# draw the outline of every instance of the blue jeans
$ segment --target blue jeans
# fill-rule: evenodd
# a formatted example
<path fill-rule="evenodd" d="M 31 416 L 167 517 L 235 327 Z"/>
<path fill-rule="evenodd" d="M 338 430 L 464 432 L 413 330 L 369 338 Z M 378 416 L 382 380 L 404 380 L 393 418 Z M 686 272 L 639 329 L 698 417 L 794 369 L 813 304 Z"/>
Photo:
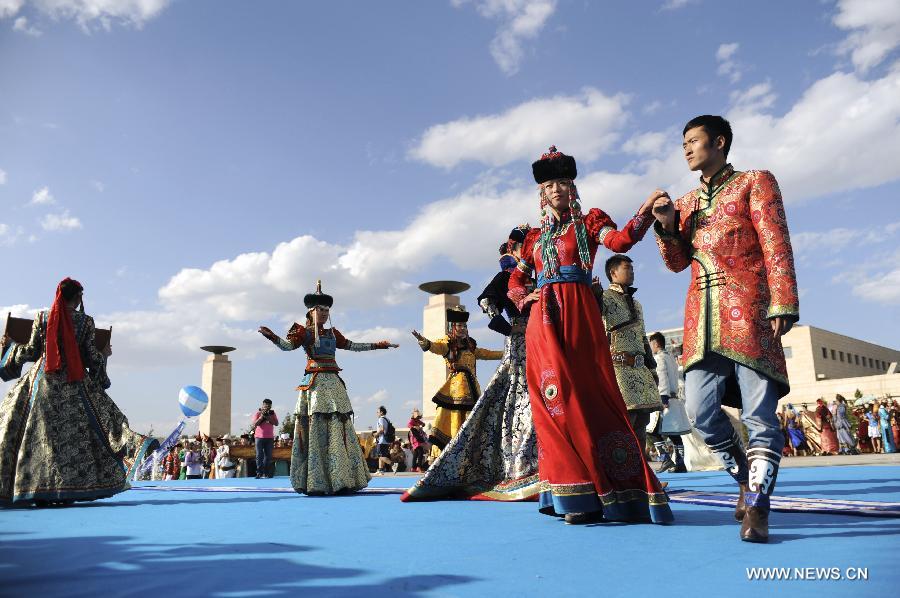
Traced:
<path fill-rule="evenodd" d="M 773 380 L 754 370 L 715 353 L 710 352 L 686 373 L 685 379 L 686 409 L 689 417 L 704 441 L 712 448 L 728 443 L 735 434 L 727 415 L 721 409 L 721 403 L 725 390 L 726 377 L 735 374 L 742 398 L 742 421 L 748 430 L 750 447 L 766 448 L 780 455 L 784 442 L 776 412 L 779 395 L 778 386 Z"/>
<path fill-rule="evenodd" d="M 266 475 L 270 475 L 269 467 L 272 462 L 272 454 L 274 446 L 274 438 L 255 438 L 256 465 L 257 476 Z"/>

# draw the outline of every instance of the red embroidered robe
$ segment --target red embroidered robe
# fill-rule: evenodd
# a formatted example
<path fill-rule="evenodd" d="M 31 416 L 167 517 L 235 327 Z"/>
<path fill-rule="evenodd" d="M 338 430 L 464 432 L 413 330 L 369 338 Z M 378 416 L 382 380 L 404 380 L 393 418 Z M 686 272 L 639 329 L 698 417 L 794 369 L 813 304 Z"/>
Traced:
<path fill-rule="evenodd" d="M 789 389 L 784 353 L 780 339 L 774 337 L 770 322 L 774 316 L 783 316 L 795 322 L 799 319 L 799 303 L 793 256 L 781 193 L 773 175 L 767 171 L 737 172 L 728 164 L 708 185 L 690 192 L 675 201 L 677 231 L 672 235 L 656 224 L 657 240 L 665 265 L 675 273 L 691 267 L 691 278 L 685 305 L 683 361 L 686 370 L 700 362 L 709 350 L 766 375 L 778 383 L 783 397 Z"/>

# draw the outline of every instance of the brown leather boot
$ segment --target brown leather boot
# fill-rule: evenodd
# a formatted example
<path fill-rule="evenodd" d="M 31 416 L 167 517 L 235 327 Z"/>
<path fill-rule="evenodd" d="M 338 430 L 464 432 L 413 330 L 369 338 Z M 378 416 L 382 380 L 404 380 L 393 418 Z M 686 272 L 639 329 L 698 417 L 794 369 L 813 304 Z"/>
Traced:
<path fill-rule="evenodd" d="M 739 496 L 736 507 L 734 513 L 734 517 L 737 522 L 743 522 L 746 511 L 745 498 L 745 493 L 749 491 L 748 485 L 741 483 L 743 484 L 739 484 L 740 491 Z"/>
<path fill-rule="evenodd" d="M 766 543 L 768 540 L 768 510 L 758 507 L 747 507 L 741 526 L 740 535 L 742 541 L 757 543 Z"/>

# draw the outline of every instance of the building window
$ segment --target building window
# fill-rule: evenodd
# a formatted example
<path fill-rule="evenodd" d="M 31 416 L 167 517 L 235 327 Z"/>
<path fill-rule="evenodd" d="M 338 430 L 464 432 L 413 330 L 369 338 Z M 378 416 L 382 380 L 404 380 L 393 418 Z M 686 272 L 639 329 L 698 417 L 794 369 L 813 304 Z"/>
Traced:
<path fill-rule="evenodd" d="M 843 351 L 839 351 L 839 360 L 840 362 L 844 362 L 844 353 Z"/>
<path fill-rule="evenodd" d="M 874 366 L 872 359 L 872 358 L 864 358 L 864 362 L 867 359 L 868 361 L 868 366 L 869 368 L 873 368 Z"/>
<path fill-rule="evenodd" d="M 836 353 L 834 349 L 830 350 L 832 360 L 836 360 Z"/>
<path fill-rule="evenodd" d="M 859 355 L 854 355 L 855 366 L 856 365 L 860 365 L 860 362 Z"/>
<path fill-rule="evenodd" d="M 783 347 L 784 354 L 786 359 L 788 359 L 792 357 L 792 348 L 790 347 Z"/>
<path fill-rule="evenodd" d="M 828 357 L 827 349 L 824 347 L 822 347 L 822 354 L 824 359 L 827 359 Z"/>

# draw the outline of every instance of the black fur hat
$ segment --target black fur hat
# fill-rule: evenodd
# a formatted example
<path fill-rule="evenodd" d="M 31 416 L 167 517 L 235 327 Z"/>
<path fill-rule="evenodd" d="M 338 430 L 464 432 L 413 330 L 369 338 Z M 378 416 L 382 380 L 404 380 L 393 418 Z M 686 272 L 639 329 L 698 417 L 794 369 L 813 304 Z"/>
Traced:
<path fill-rule="evenodd" d="M 304 304 L 308 310 L 318 306 L 321 306 L 330 308 L 333 304 L 333 297 L 329 295 L 322 293 L 321 286 L 321 280 L 318 280 L 316 287 L 316 292 L 304 295 Z"/>
<path fill-rule="evenodd" d="M 556 146 L 550 146 L 548 153 L 543 154 L 540 159 L 536 161 L 532 164 L 533 174 L 536 182 L 540 184 L 553 179 L 570 179 L 574 180 L 577 176 L 577 169 L 575 159 L 558 151 Z"/>
<path fill-rule="evenodd" d="M 446 310 L 447 320 L 450 323 L 465 323 L 468 321 L 470 314 L 463 309 L 456 309 L 452 308 Z"/>

